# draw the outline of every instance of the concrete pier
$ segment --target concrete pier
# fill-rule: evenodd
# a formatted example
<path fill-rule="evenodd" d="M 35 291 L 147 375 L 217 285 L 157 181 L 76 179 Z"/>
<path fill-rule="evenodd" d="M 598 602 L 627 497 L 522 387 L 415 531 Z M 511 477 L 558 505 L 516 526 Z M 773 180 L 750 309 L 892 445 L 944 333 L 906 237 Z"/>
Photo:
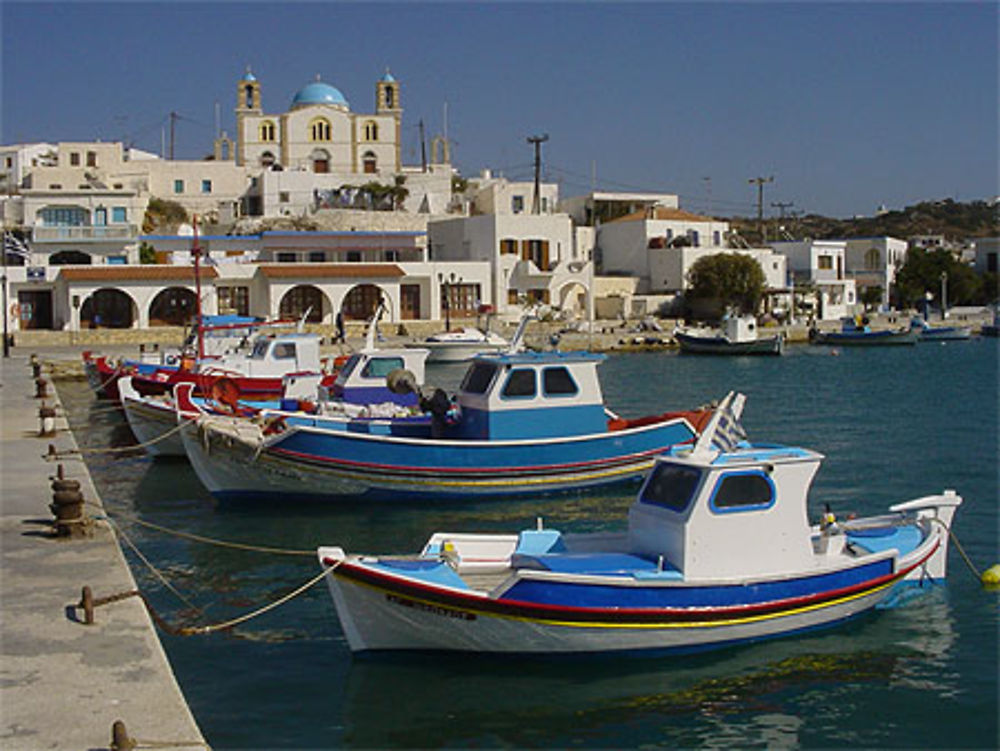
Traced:
<path fill-rule="evenodd" d="M 58 467 L 42 458 L 51 442 L 60 451 L 77 447 L 63 417 L 56 417 L 54 437 L 40 437 L 40 401 L 27 350 L 17 348 L 11 358 L 0 359 L 0 696 L 0 747 L 7 749 L 71 749 L 75 751 L 112 748 L 114 723 L 119 722 L 117 748 L 160 746 L 187 750 L 207 747 L 175 679 L 150 618 L 140 599 L 133 597 L 96 608 L 93 625 L 85 625 L 83 609 L 77 608 L 83 586 L 90 586 L 95 598 L 136 589 L 136 584 L 116 540 L 105 523 L 95 522 L 86 537 L 56 537 L 51 534 L 53 491 L 50 483 Z M 86 501 L 100 502 L 83 461 L 63 459 L 65 479 L 76 480 Z M 54 385 L 49 381 L 47 406 L 57 405 Z M 92 506 L 84 508 L 87 515 L 100 512 Z"/>

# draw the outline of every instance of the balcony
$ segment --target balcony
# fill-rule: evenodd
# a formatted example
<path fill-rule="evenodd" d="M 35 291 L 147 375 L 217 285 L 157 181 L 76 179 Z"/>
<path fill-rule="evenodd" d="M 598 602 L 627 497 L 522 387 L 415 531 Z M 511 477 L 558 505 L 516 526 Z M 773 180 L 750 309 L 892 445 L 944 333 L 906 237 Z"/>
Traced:
<path fill-rule="evenodd" d="M 131 225 L 115 225 L 111 226 L 57 226 L 47 227 L 35 226 L 32 231 L 32 241 L 36 243 L 73 241 L 74 242 L 99 242 L 129 240 L 137 238 L 137 228 Z"/>

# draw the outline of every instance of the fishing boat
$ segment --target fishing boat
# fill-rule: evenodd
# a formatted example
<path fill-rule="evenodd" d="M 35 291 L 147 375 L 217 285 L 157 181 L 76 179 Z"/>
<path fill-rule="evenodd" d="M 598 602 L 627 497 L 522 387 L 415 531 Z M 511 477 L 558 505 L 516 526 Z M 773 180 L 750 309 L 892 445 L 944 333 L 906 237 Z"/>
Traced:
<path fill-rule="evenodd" d="M 919 316 L 914 316 L 911 322 L 911 326 L 918 334 L 918 341 L 925 342 L 967 340 L 971 338 L 971 326 L 956 326 L 939 324 L 935 325 Z"/>
<path fill-rule="evenodd" d="M 987 324 L 983 324 L 980 331 L 980 334 L 985 337 L 994 338 L 1000 337 L 1000 304 L 992 305 L 992 322 Z"/>
<path fill-rule="evenodd" d="M 386 498 L 465 499 L 472 497 L 505 497 L 584 490 L 641 477 L 659 453 L 676 444 L 693 440 L 710 415 L 707 409 L 666 413 L 628 420 L 613 414 L 605 408 L 597 370 L 605 356 L 586 352 L 526 352 L 519 348 L 526 321 L 522 321 L 510 351 L 478 356 L 471 362 L 455 399 L 439 389 L 420 389 L 420 412 L 384 417 L 331 418 L 321 414 L 262 414 L 257 421 L 206 414 L 180 430 L 190 462 L 205 486 L 218 498 L 333 498 L 371 496 Z"/>
<path fill-rule="evenodd" d="M 262 386 L 253 378 L 206 374 L 200 379 L 177 379 L 173 385 L 188 383 L 181 400 L 176 400 L 172 389 L 160 394 L 140 392 L 134 385 L 134 376 L 124 376 L 118 383 L 122 406 L 134 435 L 150 454 L 157 456 L 187 456 L 177 428 L 179 420 L 192 420 L 204 414 L 238 414 L 251 417 L 263 412 L 272 415 L 321 412 L 326 415 L 357 414 L 370 405 L 391 405 L 393 409 L 409 410 L 417 404 L 416 389 L 424 382 L 426 349 L 380 348 L 375 345 L 374 322 L 363 348 L 350 356 L 333 376 L 320 371 L 289 372 L 280 377 L 279 398 L 264 398 L 274 386 L 268 377 Z M 280 339 L 276 339 L 264 353 L 273 352 Z M 406 382 L 405 390 L 396 386 L 397 382 Z"/>
<path fill-rule="evenodd" d="M 694 446 L 676 447 L 658 458 L 628 513 L 627 531 L 565 534 L 538 521 L 536 528 L 510 534 L 435 532 L 417 555 L 349 555 L 340 547 L 320 547 L 317 552 L 348 644 L 354 652 L 385 650 L 447 650 L 468 652 L 549 654 L 703 650 L 786 635 L 839 624 L 885 603 L 903 584 L 924 584 L 945 579 L 950 524 L 962 499 L 952 490 L 890 506 L 887 514 L 838 522 L 829 512 L 817 523 L 809 523 L 807 493 L 824 456 L 805 448 L 747 443 L 731 430 L 742 409 L 743 397 L 732 393 L 724 399 Z"/>
<path fill-rule="evenodd" d="M 866 318 L 862 317 L 854 318 L 846 317 L 841 320 L 841 329 L 837 331 L 823 331 L 813 327 L 809 332 L 809 339 L 811 343 L 825 345 L 858 346 L 906 345 L 915 345 L 918 339 L 918 333 L 909 326 L 889 329 L 873 329 Z"/>
<path fill-rule="evenodd" d="M 730 316 L 723 319 L 721 330 L 675 328 L 674 335 L 682 353 L 722 355 L 781 355 L 784 350 L 785 337 L 783 333 L 776 333 L 770 336 L 760 336 L 755 318 L 751 316 Z"/>

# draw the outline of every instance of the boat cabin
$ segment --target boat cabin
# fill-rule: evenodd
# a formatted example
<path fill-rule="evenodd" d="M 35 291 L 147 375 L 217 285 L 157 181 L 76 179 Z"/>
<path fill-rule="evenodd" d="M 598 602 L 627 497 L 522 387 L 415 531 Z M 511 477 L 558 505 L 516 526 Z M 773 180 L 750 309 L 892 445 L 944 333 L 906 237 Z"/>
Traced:
<path fill-rule="evenodd" d="M 405 406 L 416 406 L 419 400 L 419 387 L 425 381 L 425 364 L 429 351 L 425 349 L 410 348 L 386 349 L 366 349 L 351 355 L 338 373 L 327 397 L 357 404 L 376 404 L 391 402 Z M 410 388 L 405 394 L 393 391 L 389 383 L 390 373 L 408 380 Z"/>
<path fill-rule="evenodd" d="M 321 371 L 320 346 L 320 338 L 317 334 L 301 333 L 287 333 L 278 335 L 268 334 L 258 336 L 254 341 L 248 355 L 227 355 L 209 363 L 209 367 L 223 371 L 228 370 L 250 377 L 279 377 L 295 373 Z"/>
<path fill-rule="evenodd" d="M 817 565 L 807 510 L 807 492 L 823 457 L 815 452 L 795 447 L 746 447 L 727 452 L 704 452 L 676 449 L 658 459 L 629 512 L 629 546 L 633 552 L 656 559 L 662 555 L 664 572 L 673 571 L 688 579 L 740 576 L 751 577 L 786 574 L 790 570 L 807 570 Z"/>
<path fill-rule="evenodd" d="M 605 356 L 593 352 L 509 352 L 479 355 L 469 366 L 457 396 L 462 418 L 450 431 L 449 436 L 469 439 L 496 440 L 539 439 L 601 433 L 607 430 L 607 419 L 597 369 Z"/>
<path fill-rule="evenodd" d="M 744 342 L 755 341 L 757 338 L 757 324 L 754 316 L 731 316 L 726 318 L 722 322 L 722 333 L 730 342 Z"/>

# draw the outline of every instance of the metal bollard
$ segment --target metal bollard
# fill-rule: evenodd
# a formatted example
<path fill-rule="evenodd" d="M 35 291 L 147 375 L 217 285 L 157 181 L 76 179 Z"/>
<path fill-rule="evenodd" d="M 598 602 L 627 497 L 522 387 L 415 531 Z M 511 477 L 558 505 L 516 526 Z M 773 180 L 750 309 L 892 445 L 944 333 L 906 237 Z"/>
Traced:
<path fill-rule="evenodd" d="M 112 726 L 112 738 L 110 746 L 111 751 L 133 751 L 136 747 L 136 741 L 129 736 L 124 722 L 120 720 L 116 720 Z"/>
<path fill-rule="evenodd" d="M 49 383 L 42 377 L 40 376 L 35 378 L 36 391 L 35 398 L 48 398 L 49 396 L 47 388 Z"/>
<path fill-rule="evenodd" d="M 62 537 L 80 537 L 88 535 L 88 531 L 83 511 L 84 497 L 80 489 L 80 482 L 76 480 L 69 480 L 64 478 L 63 468 L 60 464 L 57 469 L 57 475 L 52 481 L 53 501 L 49 507 L 55 517 L 53 524 L 56 535 Z"/>
<path fill-rule="evenodd" d="M 56 435 L 55 423 L 56 411 L 54 408 L 46 406 L 44 401 L 39 409 L 39 416 L 40 424 L 39 437 L 50 437 Z"/>
<path fill-rule="evenodd" d="M 29 362 L 32 369 L 32 377 L 37 379 L 41 376 L 41 372 L 42 366 L 35 353 L 30 356 Z"/>

